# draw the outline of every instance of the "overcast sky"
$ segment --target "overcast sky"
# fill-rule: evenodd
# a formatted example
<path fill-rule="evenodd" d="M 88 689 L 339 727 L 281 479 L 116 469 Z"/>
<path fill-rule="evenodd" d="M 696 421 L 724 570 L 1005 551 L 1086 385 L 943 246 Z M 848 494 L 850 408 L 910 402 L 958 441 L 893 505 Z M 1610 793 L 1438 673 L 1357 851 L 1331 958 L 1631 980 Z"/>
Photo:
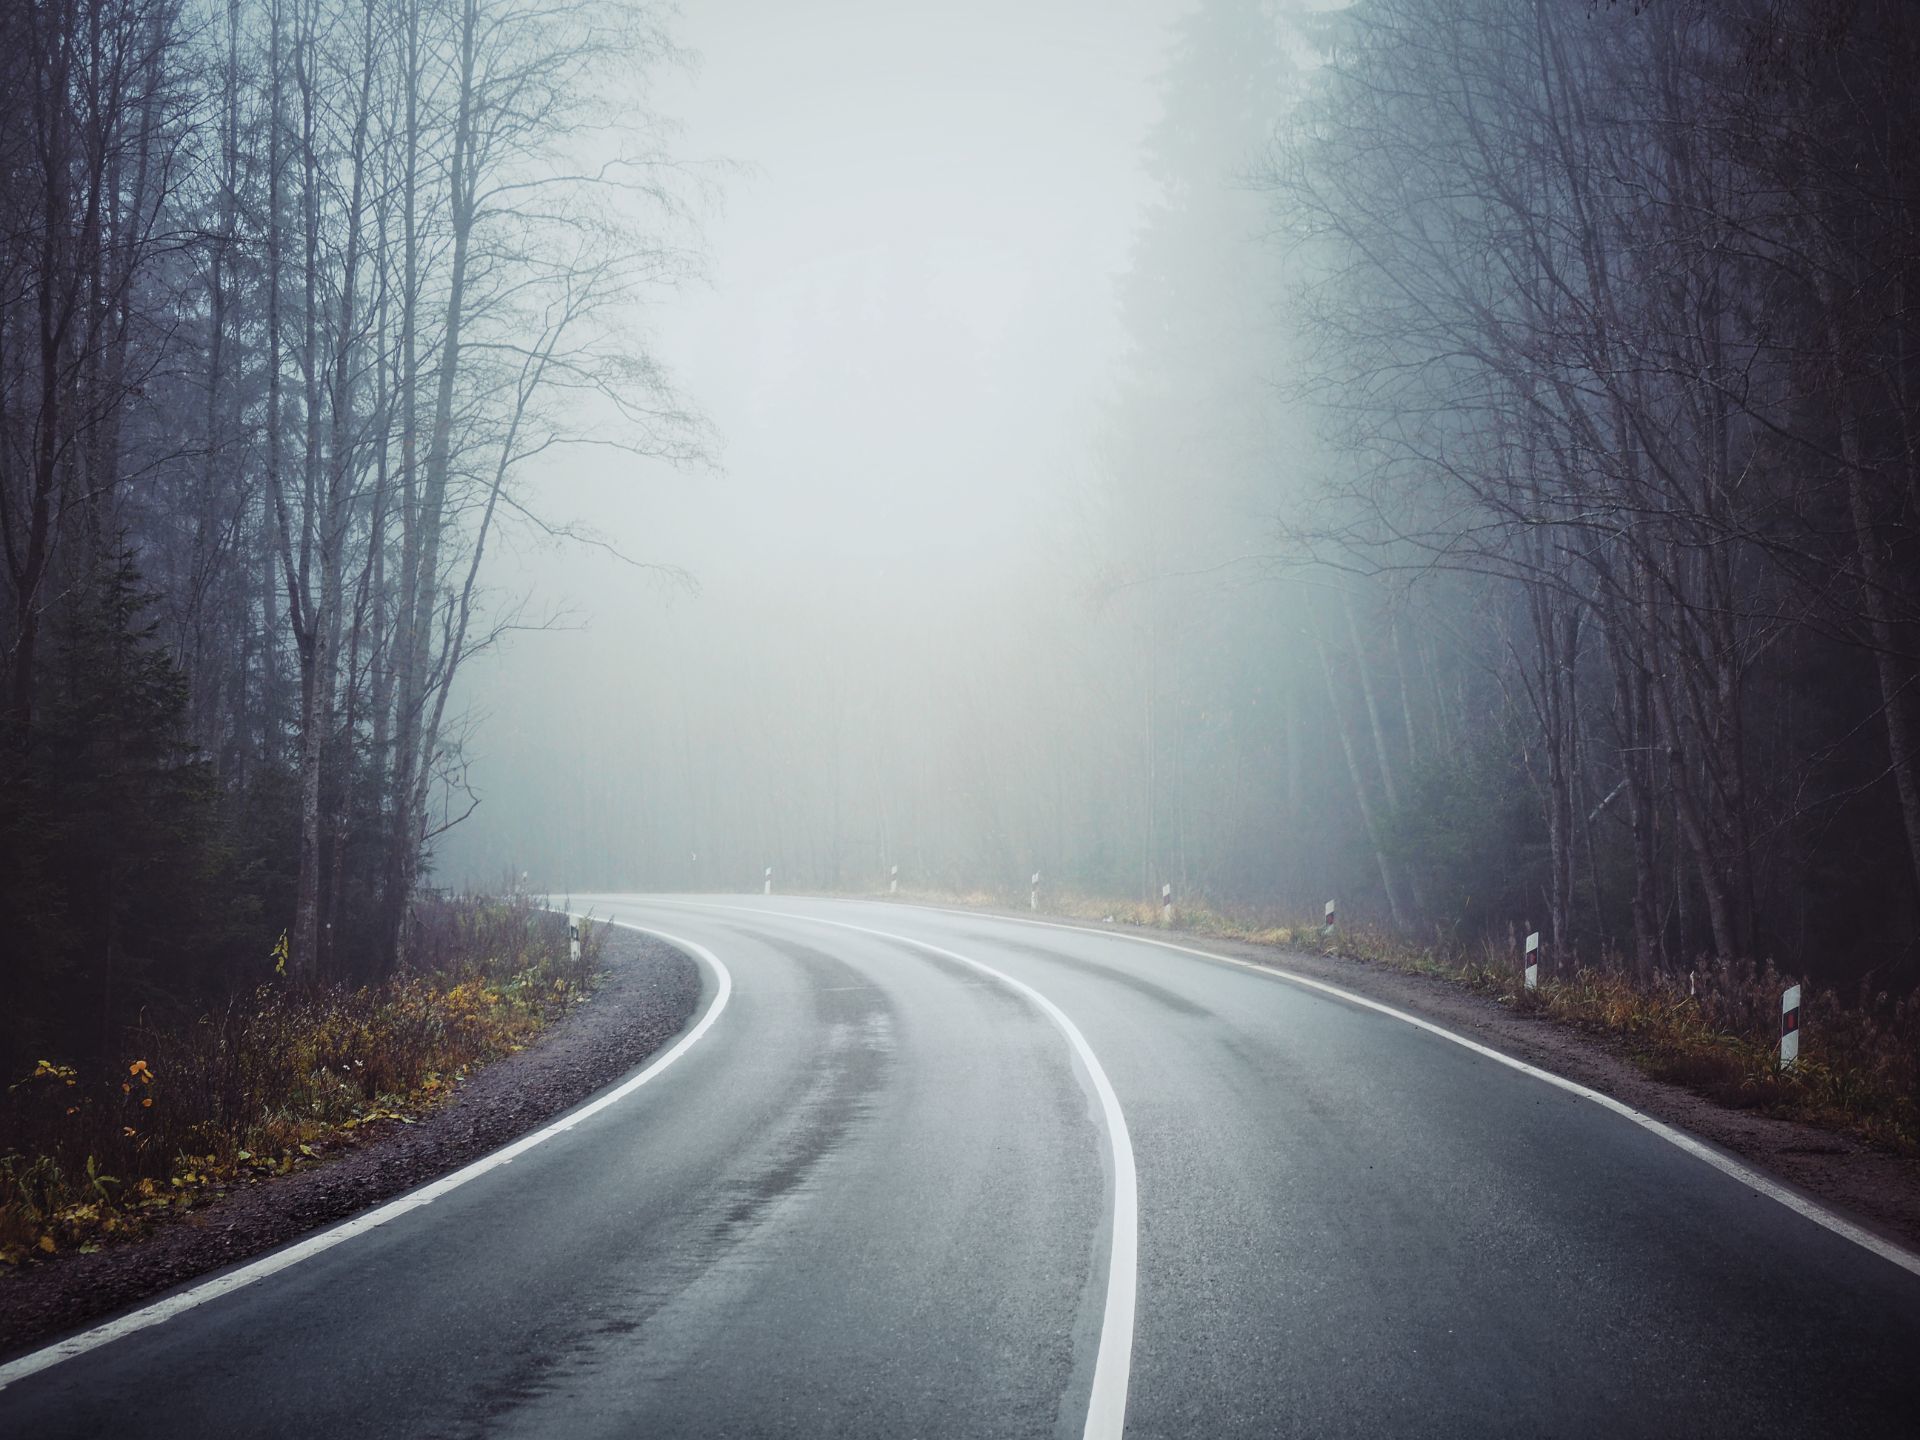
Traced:
<path fill-rule="evenodd" d="M 777 512 L 782 524 L 749 534 L 818 549 L 822 561 L 975 552 L 1022 515 L 1026 493 L 1083 462 L 1089 420 L 1117 342 L 1112 293 L 1144 194 L 1138 158 L 1168 5 L 1080 3 L 954 5 L 883 3 L 773 4 L 718 0 L 689 10 L 685 33 L 705 59 L 684 105 L 689 150 L 735 156 L 754 166 L 713 228 L 714 293 L 690 298 L 663 331 L 664 347 L 725 436 L 728 497 Z"/>
<path fill-rule="evenodd" d="M 1141 166 L 1142 139 L 1157 110 L 1155 81 L 1181 0 L 992 0 L 960 6 L 911 0 L 692 0 L 675 31 L 698 63 L 663 79 L 653 103 L 682 126 L 678 154 L 739 164 L 704 227 L 711 281 L 655 306 L 650 318 L 658 353 L 717 432 L 719 466 L 679 472 L 591 452 L 541 464 L 529 488 L 550 518 L 587 521 L 626 553 L 691 571 L 701 591 L 689 600 L 579 548 L 507 547 L 493 580 L 569 609 L 583 630 L 518 637 L 508 652 L 476 662 L 468 685 L 485 719 L 473 739 L 481 792 L 551 763 L 557 735 L 551 700 L 570 677 L 635 669 L 663 674 L 658 613 L 673 606 L 675 629 L 713 634 L 718 616 L 775 623 L 831 593 L 860 606 L 967 608 L 1012 570 L 1037 532 L 1054 533 L 1089 471 L 1093 435 L 1122 344 L 1115 288 L 1151 188 Z M 448 842 L 442 876 L 455 880 L 466 843 Z"/>
<path fill-rule="evenodd" d="M 726 182 L 724 208 L 708 220 L 712 288 L 688 292 L 656 314 L 659 351 L 720 432 L 723 474 L 620 476 L 627 493 L 586 495 L 586 509 L 609 531 L 631 519 L 648 552 L 689 564 L 718 585 L 732 566 L 761 567 L 764 546 L 812 551 L 818 562 L 974 557 L 1028 511 L 1027 496 L 1084 463 L 1088 428 L 1119 340 L 1113 293 L 1147 188 L 1140 167 L 1140 140 L 1155 108 L 1153 78 L 1177 0 L 1049 0 L 971 4 L 694 0 L 677 30 L 700 60 L 689 74 L 668 76 L 657 103 L 685 126 L 678 149 L 692 159 L 724 157 L 749 168 Z"/>

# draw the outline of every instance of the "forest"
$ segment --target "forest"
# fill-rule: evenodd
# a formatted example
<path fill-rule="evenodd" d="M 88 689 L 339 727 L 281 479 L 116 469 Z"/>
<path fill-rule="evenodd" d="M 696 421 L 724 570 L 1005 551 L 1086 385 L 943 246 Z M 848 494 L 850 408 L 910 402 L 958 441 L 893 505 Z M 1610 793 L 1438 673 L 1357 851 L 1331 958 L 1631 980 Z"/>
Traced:
<path fill-rule="evenodd" d="M 1920 98 L 1920 0 L 0 0 L 0 1433 L 27 1436 L 270 1434 L 1053 1435 L 1920 1435 Z"/>
<path fill-rule="evenodd" d="M 1916 545 L 1914 86 L 1920 16 L 1897 0 L 1536 4 L 1531 0 L 1202 0 L 1172 24 L 1140 164 L 1152 187 L 1114 296 L 1124 337 L 1095 435 L 970 580 L 868 579 L 793 554 L 749 584 L 650 593 L 610 626 L 623 666 L 593 662 L 592 704 L 550 706 L 560 650 L 542 650 L 543 600 L 489 582 L 503 527 L 565 537 L 533 482 L 581 445 L 663 465 L 702 460 L 716 437 L 648 344 L 640 301 L 700 274 L 699 179 L 647 102 L 647 78 L 683 59 L 660 13 L 612 0 L 51 0 L 6 11 L 0 493 L 8 591 L 0 907 L 11 971 L 0 1062 L 17 1072 L 42 1043 L 101 1048 L 143 1006 L 200 1004 L 273 975 L 356 985 L 405 969 L 411 908 L 425 885 L 754 889 L 909 890 L 1115 897 L 1314 917 L 1324 902 L 1424 943 L 1476 944 L 1538 929 L 1555 960 L 1672 976 L 1714 956 L 1899 994 L 1920 978 L 1920 549 Z"/>
<path fill-rule="evenodd" d="M 632 324 L 635 298 L 689 273 L 686 191 L 644 101 L 645 76 L 676 54 L 652 10 L 594 0 L 33 0 L 0 8 L 0 542 L 5 543 L 4 730 L 0 734 L 0 932 L 7 937 L 0 1070 L 17 1079 L 40 1057 L 107 1053 L 135 1015 L 200 1006 L 286 973 L 299 983 L 362 984 L 406 967 L 413 905 L 434 839 L 468 807 L 451 685 L 471 657 L 541 616 L 489 588 L 484 562 L 505 526 L 545 524 L 521 477 L 531 459 L 586 441 L 655 457 L 693 453 L 703 440 Z"/>
<path fill-rule="evenodd" d="M 984 893 L 1024 906 L 1034 871 L 1044 894 L 1157 902 L 1163 884 L 1194 906 L 1307 919 L 1337 896 L 1344 914 L 1428 942 L 1473 945 L 1538 930 L 1559 960 L 1673 976 L 1716 956 L 1899 993 L 1915 981 L 1916 838 L 1920 836 L 1920 550 L 1916 550 L 1914 69 L 1920 13 L 1876 0 L 1538 4 L 1528 0 L 1368 0 L 1340 7 L 1206 0 L 1174 25 L 1144 160 L 1156 186 L 1117 293 L 1128 342 L 1083 471 L 975 589 L 874 599 L 852 578 L 788 579 L 634 622 L 657 667 L 644 687 L 610 681 L 619 719 L 571 716 L 553 749 L 627 759 L 587 770 L 550 760 L 535 791 L 505 773 L 453 853 L 475 878 L 528 867 L 550 885 L 744 889 L 886 889 Z"/>
<path fill-rule="evenodd" d="M 1904 5 L 1765 4 L 1726 6 L 1376 5 L 1335 35 L 1324 89 L 1272 150 L 1262 178 L 1309 267 L 1301 301 L 1334 463 L 1296 533 L 1312 552 L 1365 581 L 1342 591 L 1347 665 L 1372 744 L 1346 759 L 1389 909 L 1407 917 L 1468 886 L 1420 836 L 1480 775 L 1532 796 L 1523 873 L 1555 950 L 1609 944 L 1645 970 L 1702 955 L 1771 957 L 1834 974 L 1836 958 L 1882 975 L 1911 962 L 1920 787 L 1915 767 L 1912 341 L 1914 18 Z M 1404 612 L 1438 603 L 1481 675 L 1479 716 L 1446 701 L 1448 681 Z M 1356 704 L 1330 682 L 1329 706 Z"/>

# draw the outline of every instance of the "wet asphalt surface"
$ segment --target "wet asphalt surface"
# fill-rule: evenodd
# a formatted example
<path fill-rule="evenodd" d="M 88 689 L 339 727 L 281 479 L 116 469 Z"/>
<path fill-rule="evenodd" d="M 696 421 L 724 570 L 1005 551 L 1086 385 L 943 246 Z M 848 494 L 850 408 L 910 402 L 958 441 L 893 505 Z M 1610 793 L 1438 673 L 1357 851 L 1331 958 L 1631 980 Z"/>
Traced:
<path fill-rule="evenodd" d="M 1108 1283 L 1112 1174 L 1100 1113 L 1061 1033 L 1027 1000 L 968 967 L 887 938 L 815 923 L 826 918 L 934 942 L 1025 981 L 1071 1016 L 1100 1060 L 1124 1110 L 1138 1171 L 1139 1272 L 1126 1431 L 1129 1436 L 1911 1435 L 1920 1431 L 1920 1279 L 1805 1220 L 1619 1116 L 1403 1023 L 1263 976 L 1105 935 L 853 902 L 717 897 L 716 904 L 575 897 L 603 916 L 646 924 L 709 946 L 732 972 L 733 997 L 709 1031 L 653 1083 L 462 1188 L 280 1273 L 0 1390 L 0 1435 L 1079 1436 Z"/>

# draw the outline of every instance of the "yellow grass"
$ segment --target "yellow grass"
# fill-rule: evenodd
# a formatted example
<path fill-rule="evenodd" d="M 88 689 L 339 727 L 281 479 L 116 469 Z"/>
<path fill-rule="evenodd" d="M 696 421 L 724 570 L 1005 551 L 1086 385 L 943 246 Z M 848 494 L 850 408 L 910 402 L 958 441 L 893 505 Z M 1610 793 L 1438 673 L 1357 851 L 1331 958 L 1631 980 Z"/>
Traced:
<path fill-rule="evenodd" d="M 433 916 L 434 966 L 370 988 L 300 991 L 276 981 L 179 1026 L 145 1025 L 125 1036 L 126 1057 L 91 1072 L 48 1058 L 9 1087 L 3 1101 L 7 1150 L 0 1154 L 0 1263 L 13 1267 L 70 1249 L 89 1250 L 233 1188 L 308 1165 L 367 1126 L 406 1124 L 445 1099 L 474 1068 L 522 1048 L 587 994 L 595 977 L 600 938 L 587 929 L 581 961 L 570 959 L 564 924 L 527 901 L 449 901 Z"/>

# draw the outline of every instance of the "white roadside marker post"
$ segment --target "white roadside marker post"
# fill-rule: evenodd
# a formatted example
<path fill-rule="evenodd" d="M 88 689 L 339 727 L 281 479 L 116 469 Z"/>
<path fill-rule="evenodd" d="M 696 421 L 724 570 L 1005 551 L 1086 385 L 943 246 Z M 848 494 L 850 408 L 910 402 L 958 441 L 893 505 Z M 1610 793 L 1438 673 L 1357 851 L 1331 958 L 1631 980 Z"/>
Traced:
<path fill-rule="evenodd" d="M 1041 878 L 1039 872 L 1034 872 L 1030 879 L 1030 911 L 1037 912 L 1037 889 Z"/>
<path fill-rule="evenodd" d="M 1324 912 L 1324 923 L 1323 934 L 1329 934 L 1334 930 L 1336 922 L 1336 902 L 1332 899 L 1325 901 Z"/>
<path fill-rule="evenodd" d="M 1784 991 L 1782 1003 L 1781 1034 L 1779 1052 L 1779 1065 L 1782 1070 L 1789 1069 L 1796 1063 L 1799 1051 L 1800 1029 L 1801 985 L 1795 984 Z"/>
<path fill-rule="evenodd" d="M 1173 907 L 1171 901 L 1171 883 L 1163 883 L 1162 889 L 1163 911 L 1163 922 L 1170 927 L 1173 922 Z"/>
<path fill-rule="evenodd" d="M 771 879 L 773 872 L 772 867 L 768 866 L 765 870 L 763 888 L 763 895 L 771 895 Z"/>
<path fill-rule="evenodd" d="M 569 916 L 570 958 L 575 963 L 580 962 L 582 950 L 580 916 Z"/>
<path fill-rule="evenodd" d="M 1540 932 L 1532 932 L 1527 937 L 1525 943 L 1524 981 L 1526 989 L 1534 989 L 1538 987 L 1540 940 Z"/>
<path fill-rule="evenodd" d="M 899 866 L 896 864 L 891 866 L 890 877 L 890 883 L 889 894 L 897 894 L 898 886 L 897 880 Z"/>

